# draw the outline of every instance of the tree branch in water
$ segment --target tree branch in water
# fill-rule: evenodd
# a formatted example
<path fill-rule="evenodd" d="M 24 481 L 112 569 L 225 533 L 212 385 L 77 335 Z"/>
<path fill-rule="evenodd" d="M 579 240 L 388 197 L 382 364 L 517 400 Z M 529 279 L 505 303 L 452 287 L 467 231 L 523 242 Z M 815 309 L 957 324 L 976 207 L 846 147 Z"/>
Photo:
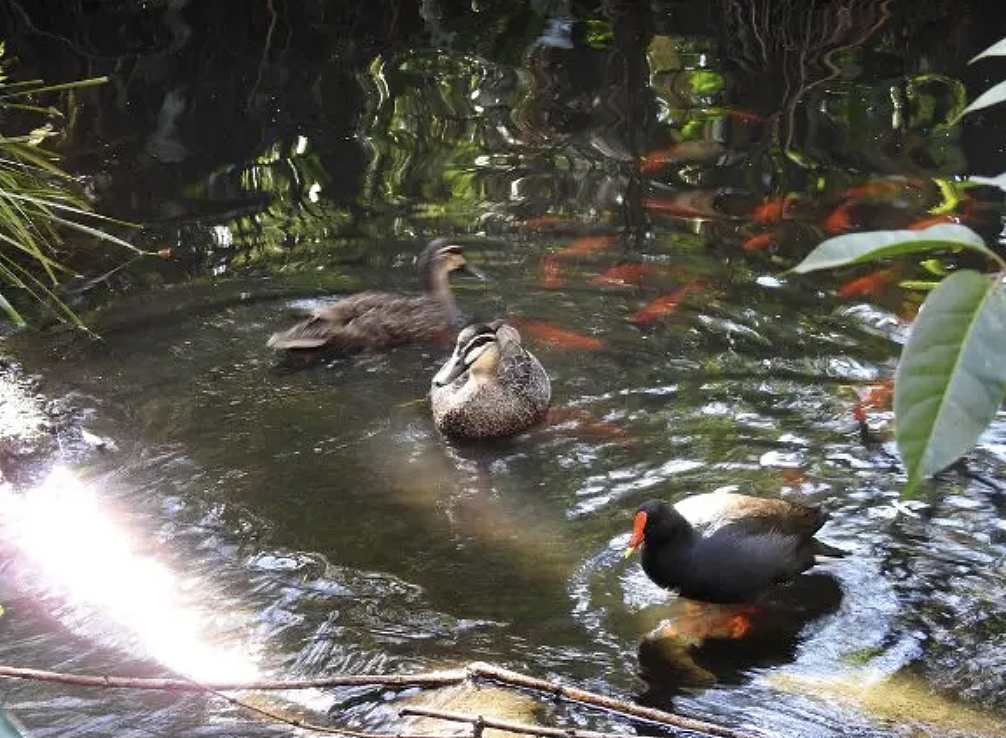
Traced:
<path fill-rule="evenodd" d="M 678 729 L 723 738 L 752 738 L 751 735 L 717 724 L 685 717 L 600 694 L 544 680 L 483 662 L 473 662 L 462 668 L 410 674 L 343 674 L 317 678 L 280 681 L 274 680 L 231 682 L 199 682 L 183 679 L 123 677 L 119 676 L 72 674 L 0 665 L 0 677 L 49 682 L 88 687 L 120 688 L 186 692 L 209 692 L 241 706 L 282 722 L 304 728 L 365 738 L 398 738 L 398 734 L 390 736 L 312 725 L 280 716 L 218 693 L 230 691 L 286 691 L 355 686 L 381 686 L 402 689 L 418 687 L 432 688 L 459 684 L 472 680 L 486 680 L 506 687 L 533 691 L 605 711 Z M 518 733 L 573 738 L 606 738 L 612 734 L 534 726 L 512 723 L 510 727 L 497 726 L 490 723 L 509 722 L 477 716 L 462 716 L 457 713 L 444 713 L 437 716 L 441 719 L 452 719 L 444 716 L 465 717 L 478 732 L 480 719 L 484 727 L 496 727 Z M 403 736 L 399 738 L 437 738 L 433 736 Z M 413 711 L 421 708 L 405 708 Z M 519 730 L 511 726 L 523 726 Z"/>

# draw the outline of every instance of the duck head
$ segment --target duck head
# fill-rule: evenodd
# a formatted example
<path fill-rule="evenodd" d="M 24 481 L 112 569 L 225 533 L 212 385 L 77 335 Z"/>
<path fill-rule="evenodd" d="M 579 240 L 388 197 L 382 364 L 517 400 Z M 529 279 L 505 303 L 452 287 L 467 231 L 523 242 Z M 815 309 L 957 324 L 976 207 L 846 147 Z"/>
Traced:
<path fill-rule="evenodd" d="M 446 238 L 437 238 L 430 242 L 417 259 L 418 268 L 422 276 L 423 284 L 428 290 L 434 288 L 439 282 L 444 281 L 449 274 L 455 271 L 467 274 L 481 280 L 485 279 L 484 275 L 468 263 L 464 255 L 463 247 L 457 244 L 452 243 Z"/>
<path fill-rule="evenodd" d="M 440 387 L 449 384 L 466 372 L 470 372 L 476 380 L 496 375 L 501 357 L 501 340 L 512 340 L 512 334 L 516 334 L 519 343 L 519 335 L 515 329 L 498 322 L 490 324 L 481 324 L 471 325 L 462 330 L 458 337 L 454 351 L 449 359 L 433 378 L 433 386 Z"/>
<path fill-rule="evenodd" d="M 660 500 L 651 500 L 640 507 L 636 513 L 633 522 L 633 531 L 625 555 L 626 559 L 636 551 L 642 544 L 647 543 L 654 545 L 673 540 L 680 537 L 687 536 L 691 528 L 688 522 L 674 507 Z"/>

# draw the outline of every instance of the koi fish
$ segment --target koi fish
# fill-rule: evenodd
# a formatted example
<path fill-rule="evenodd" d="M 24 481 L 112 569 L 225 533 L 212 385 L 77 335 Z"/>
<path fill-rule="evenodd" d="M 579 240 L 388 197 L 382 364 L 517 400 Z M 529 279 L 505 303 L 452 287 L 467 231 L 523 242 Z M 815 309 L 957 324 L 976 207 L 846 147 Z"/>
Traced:
<path fill-rule="evenodd" d="M 868 409 L 886 409 L 890 407 L 893 399 L 894 385 L 893 380 L 885 380 L 868 386 L 853 408 L 853 417 L 860 423 L 865 423 Z"/>
<path fill-rule="evenodd" d="M 661 272 L 661 268 L 652 264 L 626 264 L 613 267 L 591 279 L 589 284 L 634 285 L 638 285 L 646 275 L 650 275 Z"/>
<path fill-rule="evenodd" d="M 848 188 L 838 193 L 837 198 L 843 200 L 857 200 L 878 198 L 896 194 L 908 187 L 916 186 L 916 182 L 909 180 L 904 181 L 886 181 L 874 182 Z"/>
<path fill-rule="evenodd" d="M 715 115 L 725 115 L 745 122 L 761 124 L 767 123 L 768 119 L 762 116 L 746 111 L 728 108 L 715 108 L 707 111 Z"/>
<path fill-rule="evenodd" d="M 848 203 L 843 203 L 836 208 L 828 215 L 823 224 L 824 228 L 828 233 L 835 234 L 839 234 L 856 228 L 856 222 L 851 211 L 851 205 Z"/>
<path fill-rule="evenodd" d="M 551 215 L 540 216 L 519 222 L 524 227 L 541 229 L 564 224 L 567 222 L 562 217 Z"/>
<path fill-rule="evenodd" d="M 651 174 L 674 162 L 692 160 L 702 160 L 718 157 L 725 149 L 723 145 L 715 141 L 693 140 L 680 143 L 667 148 L 654 151 L 641 158 L 639 168 L 642 173 Z"/>
<path fill-rule="evenodd" d="M 759 234 L 747 239 L 743 244 L 743 250 L 747 252 L 756 252 L 764 249 L 776 242 L 776 232 L 768 232 Z"/>
<path fill-rule="evenodd" d="M 611 236 L 588 236 L 575 241 L 569 246 L 554 253 L 553 256 L 577 256 L 597 252 L 614 243 L 615 238 Z"/>
<path fill-rule="evenodd" d="M 604 348 L 603 342 L 593 337 L 582 335 L 548 323 L 529 320 L 522 318 L 509 318 L 508 322 L 518 328 L 518 330 L 527 334 L 542 342 L 558 347 L 585 350 L 600 350 Z"/>
<path fill-rule="evenodd" d="M 692 207 L 668 200 L 650 199 L 643 200 L 643 208 L 674 216 L 687 218 L 706 217 L 706 214 Z"/>
<path fill-rule="evenodd" d="M 942 224 L 960 224 L 964 221 L 962 217 L 955 215 L 945 214 L 924 219 L 913 223 L 907 226 L 907 230 L 916 231 L 923 230 L 930 227 Z"/>
<path fill-rule="evenodd" d="M 784 197 L 768 200 L 757 206 L 752 213 L 751 219 L 757 223 L 767 223 L 782 221 L 788 212 L 788 207 L 789 197 Z"/>
<path fill-rule="evenodd" d="M 602 420 L 593 414 L 578 408 L 565 407 L 565 408 L 552 407 L 548 409 L 547 422 L 551 425 L 560 425 L 566 423 L 575 423 L 588 434 L 595 437 L 614 439 L 621 441 L 631 441 L 625 430 L 618 425 Z"/>
<path fill-rule="evenodd" d="M 652 322 L 676 309 L 680 302 L 692 292 L 706 286 L 706 281 L 702 279 L 697 279 L 688 283 L 673 293 L 656 298 L 631 317 L 630 321 L 639 324 Z"/>
<path fill-rule="evenodd" d="M 168 248 L 163 248 L 157 251 L 156 254 L 159 258 L 166 259 L 171 258 L 173 251 L 171 247 L 166 247 Z"/>
<path fill-rule="evenodd" d="M 539 268 L 539 280 L 541 285 L 545 287 L 552 288 L 562 287 L 564 284 L 562 277 L 562 268 L 558 261 L 553 256 L 549 256 L 542 259 Z"/>
<path fill-rule="evenodd" d="M 890 282 L 896 278 L 896 273 L 892 270 L 882 270 L 846 282 L 839 287 L 836 294 L 841 297 L 850 297 L 862 295 L 877 295 L 882 286 Z"/>

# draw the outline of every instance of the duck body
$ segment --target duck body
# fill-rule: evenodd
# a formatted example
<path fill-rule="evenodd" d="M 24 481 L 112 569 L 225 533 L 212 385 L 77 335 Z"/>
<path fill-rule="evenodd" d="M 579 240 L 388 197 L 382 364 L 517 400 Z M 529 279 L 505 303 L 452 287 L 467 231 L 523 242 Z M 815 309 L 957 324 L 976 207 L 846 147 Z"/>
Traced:
<path fill-rule="evenodd" d="M 411 297 L 376 291 L 368 291 L 348 296 L 311 312 L 309 316 L 288 330 L 274 334 L 268 341 L 268 346 L 276 349 L 297 350 L 336 347 L 351 349 L 382 349 L 405 343 L 419 342 L 437 339 L 452 329 L 458 315 L 449 282 L 450 272 L 461 270 L 481 276 L 466 263 L 461 247 L 442 239 L 435 239 L 424 250 L 418 260 L 424 289 L 424 295 Z"/>
<path fill-rule="evenodd" d="M 648 502 L 637 511 L 630 548 L 641 546 L 642 568 L 649 578 L 660 586 L 678 591 L 682 597 L 716 603 L 737 603 L 750 601 L 775 585 L 788 581 L 815 565 L 819 556 L 843 557 L 844 552 L 819 541 L 813 537 L 828 519 L 828 514 L 820 508 L 780 500 L 717 492 L 689 497 L 672 506 L 660 501 Z"/>
<path fill-rule="evenodd" d="M 497 323 L 469 326 L 459 334 L 454 354 L 433 379 L 430 395 L 434 421 L 440 431 L 448 436 L 463 439 L 480 439 L 515 435 L 527 429 L 544 418 L 550 405 L 551 387 L 547 373 L 537 358 L 521 345 L 519 331 L 504 323 Z"/>

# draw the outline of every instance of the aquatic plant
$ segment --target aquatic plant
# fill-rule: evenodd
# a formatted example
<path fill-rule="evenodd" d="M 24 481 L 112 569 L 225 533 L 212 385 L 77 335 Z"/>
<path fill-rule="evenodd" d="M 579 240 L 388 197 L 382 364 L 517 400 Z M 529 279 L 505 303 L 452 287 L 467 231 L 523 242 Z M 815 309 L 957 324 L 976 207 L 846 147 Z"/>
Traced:
<path fill-rule="evenodd" d="M 78 316 L 53 292 L 62 277 L 71 276 L 71 271 L 57 258 L 64 230 L 69 229 L 137 251 L 132 245 L 96 226 L 96 222 L 115 223 L 119 222 L 93 212 L 77 181 L 58 166 L 59 156 L 42 144 L 59 134 L 51 121 L 60 115 L 54 109 L 41 107 L 37 97 L 46 93 L 73 90 L 106 82 L 108 78 L 102 77 L 55 85 L 46 85 L 40 80 L 11 81 L 4 59 L 4 45 L 0 42 L 0 282 L 5 288 L 0 293 L 0 308 L 9 319 L 22 326 L 27 321 L 6 296 L 6 287 L 22 291 L 61 318 L 82 326 Z M 8 135 L 9 117 L 16 112 L 45 115 L 46 122 L 33 129 Z"/>

